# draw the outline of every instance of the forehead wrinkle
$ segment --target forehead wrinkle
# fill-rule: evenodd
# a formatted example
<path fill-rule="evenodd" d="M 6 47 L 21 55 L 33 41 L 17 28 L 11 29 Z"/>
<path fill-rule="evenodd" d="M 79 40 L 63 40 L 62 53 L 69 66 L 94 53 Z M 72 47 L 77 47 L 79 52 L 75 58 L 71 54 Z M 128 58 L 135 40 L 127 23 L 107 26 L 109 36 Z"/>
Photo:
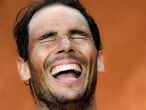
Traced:
<path fill-rule="evenodd" d="M 77 22 L 81 22 L 82 20 L 83 26 L 82 24 L 82 28 L 87 28 L 85 27 L 89 28 L 88 24 L 84 16 L 76 9 L 60 4 L 56 4 L 54 5 L 48 6 L 41 9 L 36 12 L 32 17 L 28 26 L 29 34 L 34 33 L 32 34 L 36 34 L 34 30 L 39 27 L 36 26 L 39 26 L 40 22 L 41 21 L 44 19 L 45 20 L 49 20 L 53 22 L 54 20 L 56 23 L 58 22 L 54 19 L 57 19 L 59 15 L 60 16 L 61 16 L 62 21 L 65 21 L 63 20 L 67 21 L 68 20 L 69 22 L 68 18 L 66 18 L 67 15 L 73 17 L 71 18 L 76 18 L 72 20 L 76 20 Z M 45 22 L 41 22 L 41 24 L 47 25 L 46 24 Z"/>

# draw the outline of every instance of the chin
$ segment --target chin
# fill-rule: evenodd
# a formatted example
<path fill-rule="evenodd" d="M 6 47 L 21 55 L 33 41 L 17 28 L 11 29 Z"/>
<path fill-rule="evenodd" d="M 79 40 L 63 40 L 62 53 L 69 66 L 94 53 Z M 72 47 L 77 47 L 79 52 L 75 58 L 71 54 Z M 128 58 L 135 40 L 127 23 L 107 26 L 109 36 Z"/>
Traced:
<path fill-rule="evenodd" d="M 67 92 L 56 94 L 54 94 L 54 97 L 56 97 L 56 100 L 61 103 L 72 102 L 78 101 L 82 99 L 85 93 L 85 91 L 65 91 Z"/>

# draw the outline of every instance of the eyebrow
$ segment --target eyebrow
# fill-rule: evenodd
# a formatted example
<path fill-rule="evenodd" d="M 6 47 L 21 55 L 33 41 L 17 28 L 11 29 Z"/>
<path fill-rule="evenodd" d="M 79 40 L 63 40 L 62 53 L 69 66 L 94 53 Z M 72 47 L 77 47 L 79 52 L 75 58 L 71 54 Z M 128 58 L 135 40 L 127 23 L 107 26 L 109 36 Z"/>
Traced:
<path fill-rule="evenodd" d="M 38 39 L 38 40 L 42 40 L 50 37 L 51 36 L 57 35 L 57 32 L 50 32 L 48 33 L 47 33 L 43 35 L 41 35 Z"/>
<path fill-rule="evenodd" d="M 81 35 L 88 36 L 89 34 L 81 30 L 75 29 L 73 29 L 69 31 L 69 34 L 77 34 Z"/>

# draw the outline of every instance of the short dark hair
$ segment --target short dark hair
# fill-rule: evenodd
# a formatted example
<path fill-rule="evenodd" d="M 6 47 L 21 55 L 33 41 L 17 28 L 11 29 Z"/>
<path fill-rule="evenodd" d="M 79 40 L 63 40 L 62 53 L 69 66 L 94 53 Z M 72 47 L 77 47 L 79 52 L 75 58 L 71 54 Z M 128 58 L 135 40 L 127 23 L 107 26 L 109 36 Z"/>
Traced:
<path fill-rule="evenodd" d="M 78 0 L 44 0 L 42 1 L 33 3 L 30 5 L 26 7 L 21 10 L 20 11 L 17 16 L 16 19 L 15 25 L 13 31 L 15 39 L 17 44 L 18 52 L 21 58 L 22 57 L 25 61 L 28 60 L 29 55 L 28 50 L 29 41 L 28 26 L 31 19 L 34 14 L 40 9 L 49 5 L 57 4 L 57 3 L 68 6 L 72 8 L 76 9 L 84 16 L 88 23 L 90 30 L 92 34 L 93 40 L 94 40 L 97 51 L 99 51 L 101 48 L 101 42 L 98 28 L 93 18 L 89 15 L 85 9 Z"/>

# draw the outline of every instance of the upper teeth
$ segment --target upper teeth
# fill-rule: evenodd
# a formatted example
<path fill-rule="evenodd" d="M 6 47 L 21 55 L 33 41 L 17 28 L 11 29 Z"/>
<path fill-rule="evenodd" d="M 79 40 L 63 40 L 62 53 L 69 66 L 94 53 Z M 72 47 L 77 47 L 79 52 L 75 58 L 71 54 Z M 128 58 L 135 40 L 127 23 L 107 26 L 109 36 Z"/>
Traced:
<path fill-rule="evenodd" d="M 81 72 L 81 69 L 79 65 L 75 64 L 67 64 L 63 65 L 60 65 L 53 68 L 51 72 L 51 75 L 56 75 L 57 73 L 69 70 L 74 70 L 80 72 Z"/>

